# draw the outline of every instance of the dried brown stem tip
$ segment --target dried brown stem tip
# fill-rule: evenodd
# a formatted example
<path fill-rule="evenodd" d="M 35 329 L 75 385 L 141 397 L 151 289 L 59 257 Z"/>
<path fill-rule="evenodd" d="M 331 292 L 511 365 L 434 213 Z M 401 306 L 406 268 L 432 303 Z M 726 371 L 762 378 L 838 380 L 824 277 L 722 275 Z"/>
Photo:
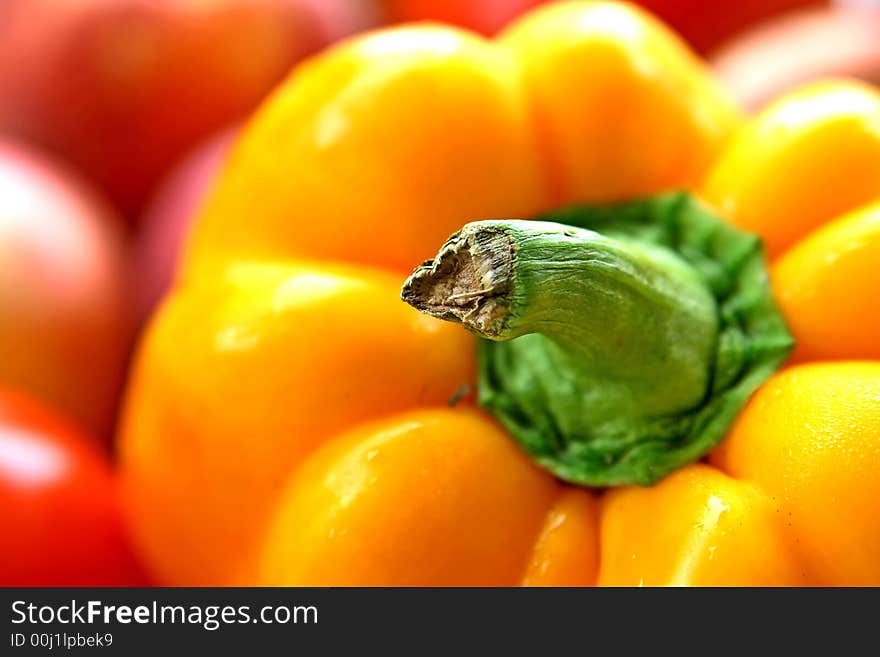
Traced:
<path fill-rule="evenodd" d="M 401 298 L 419 311 L 444 320 L 457 322 L 481 336 L 491 338 L 501 335 L 508 313 L 508 295 L 512 287 L 514 242 L 505 230 L 490 221 L 469 223 L 446 242 L 436 257 L 417 267 L 402 287 Z"/>

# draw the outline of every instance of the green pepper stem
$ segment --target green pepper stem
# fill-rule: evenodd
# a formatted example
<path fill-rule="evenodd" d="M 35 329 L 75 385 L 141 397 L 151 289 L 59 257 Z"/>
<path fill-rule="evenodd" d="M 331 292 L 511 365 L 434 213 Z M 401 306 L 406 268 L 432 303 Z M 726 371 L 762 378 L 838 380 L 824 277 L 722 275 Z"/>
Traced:
<path fill-rule="evenodd" d="M 611 421 L 623 412 L 657 416 L 696 406 L 707 394 L 718 326 L 716 302 L 708 289 L 689 265 L 664 248 L 605 236 L 589 230 L 551 222 L 510 220 L 471 222 L 447 241 L 436 257 L 417 268 L 403 286 L 402 299 L 424 313 L 460 323 L 479 336 L 494 341 L 506 341 L 530 334 L 541 334 L 551 341 L 542 351 L 562 380 L 572 381 L 571 390 L 584 390 L 578 379 L 603 380 L 603 404 L 588 404 L 579 410 L 594 422 Z"/>
<path fill-rule="evenodd" d="M 558 209 L 536 221 L 479 221 L 467 225 L 448 240 L 436 257 L 417 268 L 404 285 L 401 298 L 425 313 L 462 324 L 477 335 L 478 404 L 493 414 L 536 463 L 568 482 L 589 486 L 651 484 L 668 473 L 707 454 L 723 437 L 752 392 L 785 360 L 793 342 L 773 299 L 760 238 L 729 225 L 687 192 L 674 192 L 607 206 L 574 206 Z"/>

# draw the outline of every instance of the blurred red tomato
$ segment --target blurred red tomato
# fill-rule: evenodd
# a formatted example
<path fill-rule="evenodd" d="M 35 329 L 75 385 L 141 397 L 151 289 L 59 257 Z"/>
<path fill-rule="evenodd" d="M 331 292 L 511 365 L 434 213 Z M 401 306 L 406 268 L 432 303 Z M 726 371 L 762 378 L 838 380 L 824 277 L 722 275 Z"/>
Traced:
<path fill-rule="evenodd" d="M 642 5 L 672 26 L 700 52 L 705 52 L 744 28 L 767 17 L 798 7 L 827 4 L 827 0 L 741 0 L 735 1 L 679 0 L 638 0 L 637 4 Z M 513 19 L 533 7 L 553 0 L 379 0 L 390 22 L 436 20 L 462 26 L 487 35 L 496 33 Z"/>
<path fill-rule="evenodd" d="M 547 0 L 380 0 L 386 16 L 393 23 L 430 20 L 461 26 L 486 35 L 495 34 L 515 18 L 531 8 L 547 2 Z"/>
<path fill-rule="evenodd" d="M 237 124 L 213 136 L 192 150 L 161 182 L 147 204 L 135 239 L 134 258 L 135 281 L 134 299 L 136 318 L 139 324 L 143 323 L 172 282 L 179 255 L 189 227 L 206 195 L 238 130 Z"/>
<path fill-rule="evenodd" d="M 136 585 L 145 583 L 144 577 L 130 550 L 123 525 L 115 482 L 109 467 L 95 446 L 63 420 L 32 400 L 8 390 L 0 389 L 0 553 L 0 586 Z"/>
<path fill-rule="evenodd" d="M 1 0 L 0 5 L 0 129 L 33 140 L 60 153 L 105 189 L 127 216 L 134 216 L 152 185 L 181 154 L 198 141 L 251 110 L 296 62 L 345 30 L 354 29 L 363 17 L 360 0 L 217 0 L 196 2 L 169 0 Z"/>
<path fill-rule="evenodd" d="M 27 391 L 68 413 L 94 434 L 109 434 L 126 358 L 131 324 L 127 307 L 127 267 L 124 244 L 114 214 L 84 184 L 43 157 L 9 141 L 0 141 L 0 382 Z"/>
<path fill-rule="evenodd" d="M 860 6 L 828 8 L 795 12 L 758 26 L 736 38 L 716 54 L 711 60 L 721 78 L 745 107 L 756 110 L 787 91 L 810 80 L 827 77 L 855 77 L 880 84 L 880 5 L 866 5 Z"/>
<path fill-rule="evenodd" d="M 769 17 L 781 14 L 787 11 L 807 6 L 827 5 L 829 0 L 726 0 L 718 1 L 696 0 L 638 0 L 638 3 L 657 15 L 676 29 L 698 52 L 706 53 L 744 29 Z"/>

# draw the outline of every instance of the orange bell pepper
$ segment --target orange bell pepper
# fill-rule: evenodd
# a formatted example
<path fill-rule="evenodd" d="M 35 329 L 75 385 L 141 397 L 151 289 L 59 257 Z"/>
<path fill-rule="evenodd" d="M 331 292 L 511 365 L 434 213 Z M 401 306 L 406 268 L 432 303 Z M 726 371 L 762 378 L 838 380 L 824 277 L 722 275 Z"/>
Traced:
<path fill-rule="evenodd" d="M 191 236 L 177 281 L 143 339 L 128 396 L 121 447 L 129 510 L 140 550 L 159 581 L 167 584 L 394 585 L 880 584 L 880 312 L 876 304 L 880 282 L 880 93 L 844 80 L 797 91 L 746 124 L 696 57 L 668 30 L 635 7 L 598 2 L 551 5 L 521 19 L 494 42 L 438 25 L 395 28 L 351 40 L 300 66 L 249 122 Z M 496 419 L 462 390 L 476 379 L 475 338 L 460 327 L 419 313 L 399 301 L 400 284 L 454 232 L 471 220 L 530 217 L 571 203 L 609 204 L 675 189 L 691 190 L 734 225 L 759 233 L 768 244 L 774 292 L 798 344 L 793 365 L 763 383 L 709 459 L 680 468 L 652 486 L 627 485 L 601 490 L 563 483 L 525 454 Z"/>

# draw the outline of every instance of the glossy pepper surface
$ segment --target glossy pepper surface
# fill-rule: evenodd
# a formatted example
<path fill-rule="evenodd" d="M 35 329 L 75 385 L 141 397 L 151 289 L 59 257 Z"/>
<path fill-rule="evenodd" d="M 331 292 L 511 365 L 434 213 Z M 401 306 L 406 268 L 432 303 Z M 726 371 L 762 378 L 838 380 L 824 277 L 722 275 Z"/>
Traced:
<path fill-rule="evenodd" d="M 702 65 L 665 27 L 632 6 L 600 3 L 562 3 L 529 14 L 493 41 L 440 26 L 402 27 L 351 40 L 297 68 L 254 117 L 237 143 L 189 242 L 179 279 L 149 328 L 128 395 L 121 445 L 129 508 L 140 550 L 159 581 L 169 584 L 382 585 L 879 584 L 880 580 L 880 316 L 875 302 L 880 285 L 880 93 L 855 83 L 835 81 L 797 91 L 746 123 Z M 797 343 L 792 365 L 762 384 L 709 458 L 671 472 L 654 485 L 593 489 L 564 484 L 533 462 L 498 422 L 466 392 L 476 379 L 475 338 L 462 328 L 418 313 L 399 300 L 401 282 L 461 226 L 478 219 L 528 219 L 574 203 L 602 206 L 678 189 L 690 190 L 730 223 L 761 235 L 768 248 L 774 293 Z"/>

